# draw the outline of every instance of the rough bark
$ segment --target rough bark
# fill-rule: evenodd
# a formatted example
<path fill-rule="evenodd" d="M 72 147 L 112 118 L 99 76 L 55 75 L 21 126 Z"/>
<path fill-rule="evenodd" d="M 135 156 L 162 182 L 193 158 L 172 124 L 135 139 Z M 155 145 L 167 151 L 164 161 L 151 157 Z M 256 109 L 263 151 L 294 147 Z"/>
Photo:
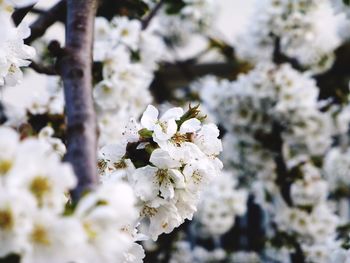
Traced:
<path fill-rule="evenodd" d="M 78 186 L 72 193 L 73 200 L 77 200 L 84 192 L 94 187 L 96 183 L 97 179 L 96 150 L 97 146 L 96 139 L 96 120 L 92 96 L 92 53 L 94 21 L 98 0 L 67 0 L 66 42 L 63 56 L 59 58 L 58 67 L 63 80 L 66 106 L 67 126 L 67 150 L 66 161 L 71 163 L 78 178 Z"/>

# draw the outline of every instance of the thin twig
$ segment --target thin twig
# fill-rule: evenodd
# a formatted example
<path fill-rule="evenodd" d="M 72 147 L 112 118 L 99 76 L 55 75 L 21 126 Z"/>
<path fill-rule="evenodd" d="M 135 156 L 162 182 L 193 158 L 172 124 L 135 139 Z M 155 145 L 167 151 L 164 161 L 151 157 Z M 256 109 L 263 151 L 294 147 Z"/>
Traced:
<path fill-rule="evenodd" d="M 2 98 L 0 101 L 0 124 L 3 125 L 8 119 L 8 117 L 6 115 L 6 110 L 2 101 Z"/>
<path fill-rule="evenodd" d="M 36 8 L 35 7 L 31 9 L 30 12 L 30 13 L 42 15 L 46 13 L 47 11 L 42 9 Z"/>
<path fill-rule="evenodd" d="M 65 20 L 66 10 L 66 1 L 62 0 L 55 5 L 51 8 L 39 16 L 37 20 L 31 24 L 30 29 L 31 27 L 31 33 L 30 37 L 25 40 L 25 44 L 29 44 L 39 37 L 43 36 L 48 28 L 58 21 L 63 21 Z"/>
<path fill-rule="evenodd" d="M 161 8 L 164 3 L 164 0 L 160 0 L 154 7 L 150 12 L 142 21 L 142 30 L 145 30 L 149 25 L 151 21 L 155 16 L 157 13 Z"/>
<path fill-rule="evenodd" d="M 27 14 L 33 9 L 34 5 L 32 5 L 22 8 L 15 9 L 15 10 L 12 15 L 12 19 L 17 27 L 22 21 Z"/>
<path fill-rule="evenodd" d="M 32 63 L 28 66 L 38 73 L 43 74 L 49 75 L 54 76 L 52 75 L 57 75 L 57 74 L 56 70 L 52 67 L 45 66 L 36 62 L 32 61 Z"/>
<path fill-rule="evenodd" d="M 288 63 L 295 69 L 299 71 L 304 71 L 304 69 L 296 59 L 292 58 L 289 57 L 284 54 L 283 53 L 281 49 L 280 39 L 281 38 L 277 37 L 275 39 L 273 57 L 273 61 L 275 64 L 279 64 Z"/>

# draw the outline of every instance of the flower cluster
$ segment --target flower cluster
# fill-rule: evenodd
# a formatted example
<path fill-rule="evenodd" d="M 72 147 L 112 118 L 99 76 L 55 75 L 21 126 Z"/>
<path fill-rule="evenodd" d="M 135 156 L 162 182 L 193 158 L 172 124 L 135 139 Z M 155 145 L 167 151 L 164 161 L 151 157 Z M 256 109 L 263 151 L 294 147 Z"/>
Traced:
<path fill-rule="evenodd" d="M 2 122 L 3 120 L 3 125 L 13 127 L 18 127 L 26 121 L 26 113 L 24 108 L 18 107 L 18 105 L 14 103 L 10 103 L 6 101 L 3 101 L 2 104 L 3 109 L 3 113 L 1 117 Z"/>
<path fill-rule="evenodd" d="M 66 154 L 66 147 L 64 143 L 63 143 L 61 139 L 54 137 L 54 134 L 55 132 L 53 128 L 49 126 L 47 126 L 40 130 L 40 131 L 38 135 L 38 138 L 47 142 L 52 148 L 52 149 L 62 157 Z"/>
<path fill-rule="evenodd" d="M 234 49 L 236 58 L 228 57 L 232 52 L 211 37 L 217 2 L 213 0 L 190 0 L 172 1 L 140 0 L 117 4 L 118 17 L 96 17 L 93 56 L 93 95 L 99 129 L 99 153 L 97 165 L 100 183 L 76 200 L 71 200 L 70 194 L 78 185 L 71 166 L 61 161 L 67 150 L 63 141 L 54 135 L 65 139 L 64 112 L 64 98 L 61 80 L 57 77 L 48 77 L 47 95 L 32 92 L 32 104 L 22 107 L 5 101 L 0 103 L 0 123 L 20 129 L 20 134 L 9 128 L 0 127 L 0 260 L 19 256 L 17 261 L 27 263 L 87 263 L 104 262 L 141 263 L 147 250 L 152 257 L 173 263 L 198 262 L 272 262 L 349 263 L 349 230 L 350 142 L 349 137 L 350 109 L 345 82 L 340 58 L 347 53 L 346 38 L 349 20 L 350 8 L 345 0 L 258 0 L 249 26 L 236 40 Z M 218 48 L 229 60 L 234 59 L 235 72 L 248 72 L 237 76 L 231 71 L 230 80 L 208 75 L 173 93 L 178 101 L 197 99 L 202 103 L 201 112 L 208 115 L 205 122 L 198 105 L 187 110 L 171 106 L 175 101 L 165 101 L 159 111 L 151 105 L 153 99 L 149 90 L 155 74 L 162 64 L 181 65 L 182 49 L 192 40 L 204 41 L 209 47 L 185 63 L 186 68 L 209 57 L 207 52 Z M 23 41 L 30 35 L 29 27 L 23 23 L 15 27 L 10 14 L 16 9 L 35 4 L 37 0 L 0 0 L 0 87 L 17 85 L 22 79 L 21 68 L 29 65 L 35 51 Z M 37 42 L 38 66 L 54 65 L 53 57 L 47 55 L 48 41 Z M 171 235 L 165 235 L 156 243 L 159 236 L 172 231 L 193 217 L 193 223 L 185 224 Z M 258 238 L 251 236 L 251 221 L 256 224 Z M 102 7 L 97 14 L 106 15 Z"/>
<path fill-rule="evenodd" d="M 234 170 L 241 185 L 247 187 L 254 196 L 257 203 L 268 212 L 276 228 L 271 235 L 279 235 L 283 233 L 295 240 L 299 244 L 308 262 L 328 262 L 328 254 L 340 245 L 336 241 L 336 229 L 341 222 L 339 218 L 330 207 L 327 200 L 329 194 L 328 183 L 321 175 L 320 169 L 314 165 L 315 158 L 322 159 L 331 146 L 334 134 L 344 134 L 347 130 L 347 119 L 346 108 L 338 113 L 335 117 L 336 127 L 332 128 L 332 111 L 321 111 L 318 99 L 318 89 L 314 80 L 306 74 L 301 74 L 286 64 L 276 65 L 266 63 L 259 64 L 247 74 L 239 76 L 237 80 L 232 82 L 210 78 L 201 79 L 198 83 L 204 82 L 204 87 L 212 87 L 210 91 L 202 90 L 201 98 L 216 118 L 225 128 L 227 132 L 223 140 L 226 148 L 222 157 L 227 169 Z M 333 160 L 340 157 L 337 148 L 333 148 L 328 154 L 325 163 L 325 169 L 328 173 L 327 178 L 333 176 L 337 165 Z M 346 174 L 346 164 L 343 163 L 344 171 Z M 286 196 L 286 186 L 289 190 Z M 340 179 L 341 175 L 333 179 Z M 323 253 L 317 253 L 320 249 Z"/>
<path fill-rule="evenodd" d="M 330 1 L 334 8 L 336 12 L 344 12 L 348 17 L 350 14 L 350 7 L 348 2 L 343 0 L 330 0 Z"/>
<path fill-rule="evenodd" d="M 314 72 L 321 72 L 326 70 L 333 64 L 334 58 L 333 51 L 337 48 L 341 41 L 337 31 L 339 26 L 339 19 L 334 13 L 327 0 L 318 1 L 310 0 L 299 0 L 295 1 L 291 0 L 266 0 L 262 1 L 258 1 L 257 6 L 248 28 L 248 32 L 241 36 L 237 42 L 237 50 L 240 56 L 247 59 L 255 61 L 262 61 L 271 58 L 275 47 L 276 39 L 279 39 L 281 52 L 289 57 L 297 59 L 300 64 Z"/>
<path fill-rule="evenodd" d="M 96 68 L 99 73 L 95 75 L 95 85 L 93 93 L 97 114 L 100 134 L 99 138 L 99 142 L 101 146 L 108 144 L 115 143 L 122 139 L 122 133 L 130 118 L 134 116 L 139 116 L 147 105 L 153 100 L 149 89 L 150 84 L 153 79 L 154 71 L 158 68 L 158 64 L 163 57 L 165 48 L 161 38 L 156 34 L 152 28 L 142 30 L 140 21 L 136 20 L 131 20 L 125 17 L 115 17 L 110 21 L 103 17 L 97 17 L 95 24 L 94 60 Z M 47 96 L 40 95 L 34 98 L 32 104 L 26 108 L 32 114 L 62 114 L 64 111 L 64 100 L 62 84 L 58 77 L 47 77 Z"/>
<path fill-rule="evenodd" d="M 350 184 L 350 180 L 349 171 L 350 167 L 349 150 L 349 140 L 350 116 L 350 107 L 346 104 L 342 106 L 334 106 L 333 114 L 334 126 L 333 125 L 334 133 L 334 143 L 332 148 L 323 156 L 322 171 L 327 181 L 329 190 L 336 200 L 340 201 L 343 197 L 346 200 L 350 193 L 348 187 Z M 340 207 L 340 214 L 346 221 L 348 217 L 346 208 L 344 212 L 344 210 Z M 345 201 L 343 199 L 340 203 Z"/>
<path fill-rule="evenodd" d="M 237 182 L 235 180 L 231 172 L 224 171 L 221 175 L 213 180 L 209 187 L 204 190 L 199 204 L 197 213 L 195 214 L 195 218 L 201 225 L 202 231 L 204 235 L 217 236 L 223 235 L 231 229 L 235 222 L 235 217 L 245 214 L 247 207 L 247 191 L 243 189 L 236 189 Z"/>
<path fill-rule="evenodd" d="M 125 17 L 115 17 L 110 21 L 102 17 L 97 17 L 95 24 L 95 30 L 96 38 L 94 48 L 94 61 L 102 62 L 106 69 L 104 70 L 106 77 L 104 78 L 121 78 L 123 66 L 134 66 L 143 67 L 143 70 L 147 71 L 151 71 L 157 68 L 157 64 L 163 55 L 164 49 L 161 38 L 157 35 L 151 27 L 143 31 L 140 20 L 131 20 Z M 115 59 L 116 55 L 121 55 L 119 54 L 125 52 L 120 61 Z M 117 75 L 111 76 L 114 72 Z M 131 65 L 128 65 L 133 62 L 135 63 Z M 127 61 L 127 65 L 123 65 Z"/>
<path fill-rule="evenodd" d="M 22 72 L 20 68 L 29 65 L 30 63 L 28 60 L 34 57 L 35 51 L 32 47 L 25 45 L 23 39 L 27 38 L 30 34 L 30 30 L 28 26 L 22 23 L 17 27 L 15 27 L 10 19 L 10 13 L 2 10 L 3 6 L 1 5 L 7 5 L 7 1 L 0 3 L 0 27 L 2 34 L 0 42 L 0 87 L 5 85 L 8 86 L 13 86 L 17 84 L 21 81 L 22 77 Z"/>
<path fill-rule="evenodd" d="M 198 246 L 194 247 L 192 250 L 191 245 L 191 244 L 185 241 L 179 241 L 175 243 L 175 245 L 174 250 L 171 257 L 169 262 L 172 263 L 185 263 L 198 262 L 205 263 L 216 262 L 220 262 L 227 258 L 225 257 L 227 256 L 225 251 L 221 249 L 217 249 L 212 251 L 209 251 L 202 247 Z"/>
<path fill-rule="evenodd" d="M 102 131 L 100 142 L 102 144 L 117 142 L 121 137 L 122 129 L 127 123 L 131 116 L 139 116 L 143 110 L 152 100 L 151 94 L 148 89 L 153 77 L 153 71 L 155 70 L 164 52 L 164 45 L 160 38 L 151 29 L 142 31 L 141 22 L 137 20 L 130 20 L 125 17 L 115 17 L 110 22 L 106 19 L 102 17 L 97 17 L 95 25 L 95 33 L 96 37 L 94 49 L 94 61 L 102 64 L 102 80 L 97 83 L 94 89 L 94 97 L 98 112 L 100 130 Z"/>
<path fill-rule="evenodd" d="M 119 145 L 108 145 L 101 150 L 100 166 L 102 175 L 102 181 L 106 182 L 120 178 L 124 178 L 133 188 L 137 197 L 141 220 L 145 230 L 145 234 L 156 240 L 161 233 L 169 233 L 176 227 L 183 223 L 185 219 L 191 219 L 196 209 L 200 194 L 204 187 L 215 177 L 219 174 L 222 165 L 217 156 L 222 150 L 221 142 L 218 138 L 220 130 L 213 124 L 201 124 L 198 107 L 190 108 L 186 113 L 180 108 L 171 108 L 160 117 L 157 109 L 149 104 L 141 119 L 141 124 L 137 124 L 134 120 L 125 132 L 126 142 Z"/>
<path fill-rule="evenodd" d="M 335 249 L 329 256 L 329 263 L 348 263 L 349 261 L 349 259 L 350 251 L 346 249 L 342 248 L 340 249 Z"/>
<path fill-rule="evenodd" d="M 288 232 L 290 231 L 295 232 L 303 238 L 308 239 L 308 242 L 321 243 L 328 239 L 335 239 L 335 230 L 339 221 L 339 219 L 327 205 L 328 186 L 326 181 L 322 179 L 319 170 L 308 162 L 300 167 L 302 178 L 298 179 L 292 183 L 290 191 L 291 193 L 291 197 L 294 207 L 292 208 L 285 207 L 280 214 L 276 215 L 276 221 L 279 223 L 278 226 Z"/>
<path fill-rule="evenodd" d="M 336 228 L 339 222 L 338 217 L 325 205 L 323 204 L 313 208 L 311 214 L 301 209 L 295 208 L 291 208 L 279 209 L 279 213 L 281 213 L 278 217 L 277 221 L 279 230 L 284 231 L 288 234 L 297 236 L 297 241 L 302 245 L 301 248 L 308 263 L 309 262 L 326 263 L 330 262 L 330 256 L 332 252 L 340 247 L 340 243 L 336 241 L 335 242 Z"/>
<path fill-rule="evenodd" d="M 183 46 L 189 43 L 193 35 L 209 31 L 212 27 L 215 15 L 218 9 L 216 1 L 210 0 L 183 0 L 183 7 L 177 10 L 176 4 L 168 3 L 169 6 L 166 5 L 157 16 L 158 20 L 158 29 L 157 29 L 162 36 L 176 46 Z"/>
<path fill-rule="evenodd" d="M 276 129 L 281 130 L 281 135 L 284 142 L 283 147 L 284 154 L 290 167 L 302 161 L 306 160 L 311 156 L 320 156 L 325 153 L 331 143 L 332 130 L 330 129 L 331 123 L 331 119 L 328 113 L 321 111 L 318 101 L 318 89 L 314 80 L 306 75 L 300 73 L 292 68 L 287 64 L 282 65 L 264 64 L 258 64 L 255 69 L 245 75 L 240 75 L 237 80 L 226 86 L 222 94 L 225 94 L 220 101 L 221 106 L 218 110 L 219 118 L 227 130 L 238 136 L 239 140 L 248 145 L 260 144 L 260 141 L 266 139 L 271 134 L 275 133 Z"/>
<path fill-rule="evenodd" d="M 40 139 L 30 138 L 20 141 L 18 134 L 10 128 L 0 128 L 0 238 L 1 242 L 0 251 L 0 259 L 10 254 L 16 254 L 21 258 L 21 262 L 29 263 L 58 262 L 123 262 L 128 250 L 132 248 L 134 240 L 131 230 L 136 219 L 135 198 L 130 187 L 121 181 L 101 186 L 81 199 L 75 207 L 71 206 L 68 199 L 69 193 L 76 185 L 77 180 L 70 166 L 61 162 L 60 157 L 52 147 L 43 134 L 51 130 L 43 131 Z"/>
<path fill-rule="evenodd" d="M 58 77 L 54 76 L 50 76 L 46 78 L 46 88 L 45 86 L 47 92 L 44 94 L 39 93 L 33 94 L 32 100 L 26 108 L 27 111 L 32 114 L 35 115 L 45 114 L 46 113 L 54 115 L 60 115 L 64 113 L 64 94 L 62 86 L 62 82 Z"/>
<path fill-rule="evenodd" d="M 189 263 L 194 262 L 207 263 L 216 262 L 239 263 L 258 263 L 262 262 L 259 255 L 254 252 L 249 252 L 245 251 L 229 253 L 223 249 L 217 248 L 213 250 L 207 250 L 206 248 L 196 245 L 194 246 L 188 242 L 180 240 L 176 242 L 169 263 Z"/>
<path fill-rule="evenodd" d="M 231 81 L 224 79 L 219 79 L 215 76 L 211 75 L 207 75 L 191 83 L 190 87 L 190 91 L 204 103 L 200 106 L 203 107 L 207 110 L 209 115 L 214 119 L 218 118 L 217 114 L 217 110 L 220 105 L 220 100 L 222 96 L 222 93 L 226 88 L 231 86 Z"/>
<path fill-rule="evenodd" d="M 347 189 L 350 184 L 350 156 L 349 149 L 343 149 L 339 147 L 334 147 L 329 151 L 325 157 L 324 164 L 324 172 L 326 177 L 329 184 L 330 190 L 335 191 L 339 190 L 348 193 Z"/>

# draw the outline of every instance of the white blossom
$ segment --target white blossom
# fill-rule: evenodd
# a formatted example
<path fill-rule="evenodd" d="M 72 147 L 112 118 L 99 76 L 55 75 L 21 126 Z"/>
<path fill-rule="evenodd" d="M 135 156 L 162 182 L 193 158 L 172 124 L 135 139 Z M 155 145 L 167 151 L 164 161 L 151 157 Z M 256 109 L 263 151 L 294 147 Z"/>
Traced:
<path fill-rule="evenodd" d="M 166 112 L 158 119 L 159 112 L 153 105 L 149 105 L 146 110 L 142 116 L 141 121 L 142 126 L 147 129 L 154 132 L 153 134 L 153 138 L 156 142 L 159 141 L 165 141 L 171 138 L 175 134 L 177 130 L 177 126 L 176 121 L 180 119 L 183 114 L 182 108 L 175 108 L 171 109 Z"/>
<path fill-rule="evenodd" d="M 195 217 L 202 225 L 202 231 L 204 235 L 211 235 L 216 236 L 224 234 L 232 228 L 235 222 L 235 217 L 244 215 L 247 209 L 247 198 L 248 196 L 246 191 L 242 189 L 237 189 L 236 185 L 237 183 L 232 173 L 225 171 L 219 177 L 215 178 L 211 184 L 206 187 L 202 195 L 198 210 L 198 212 Z"/>
<path fill-rule="evenodd" d="M 340 20 L 334 13 L 330 5 L 329 1 L 309 1 L 299 0 L 295 1 L 283 0 L 274 1 L 270 0 L 258 1 L 257 2 L 250 24 L 248 26 L 248 32 L 240 37 L 236 40 L 237 52 L 239 55 L 250 60 L 257 61 L 271 60 L 274 48 L 276 38 L 279 38 L 282 53 L 292 58 L 297 59 L 300 64 L 316 73 L 323 72 L 330 68 L 334 61 L 334 56 L 333 52 L 339 45 L 341 41 L 337 31 L 340 25 Z"/>
<path fill-rule="evenodd" d="M 23 39 L 27 38 L 30 34 L 30 30 L 27 24 L 21 23 L 18 27 L 14 27 L 9 20 L 9 17 L 0 15 L 0 19 L 2 31 L 2 37 L 0 43 L 0 86 L 13 86 L 17 84 L 21 81 L 22 77 L 22 72 L 20 68 L 28 66 L 30 64 L 29 59 L 33 58 L 35 54 L 35 51 L 32 47 L 25 45 Z"/>
<path fill-rule="evenodd" d="M 181 107 L 168 109 L 159 119 L 159 112 L 155 107 L 150 105 L 143 114 L 141 120 L 141 125 L 137 136 L 132 135 L 124 147 L 124 154 L 121 146 L 113 145 L 105 147 L 99 160 L 103 166 L 102 177 L 117 177 L 129 182 L 138 198 L 138 206 L 140 210 L 140 217 L 144 233 L 156 240 L 161 233 L 170 233 L 176 227 L 183 223 L 185 219 L 191 219 L 198 203 L 200 192 L 207 185 L 217 176 L 222 168 L 222 164 L 216 156 L 222 151 L 221 142 L 218 138 L 219 132 L 215 125 L 211 124 L 202 125 L 198 115 L 198 107 L 190 108 L 185 114 Z M 148 156 L 147 161 L 135 159 L 127 153 L 133 148 Z M 130 167 L 129 162 L 133 163 L 136 169 Z M 136 124 L 131 129 L 133 135 Z"/>

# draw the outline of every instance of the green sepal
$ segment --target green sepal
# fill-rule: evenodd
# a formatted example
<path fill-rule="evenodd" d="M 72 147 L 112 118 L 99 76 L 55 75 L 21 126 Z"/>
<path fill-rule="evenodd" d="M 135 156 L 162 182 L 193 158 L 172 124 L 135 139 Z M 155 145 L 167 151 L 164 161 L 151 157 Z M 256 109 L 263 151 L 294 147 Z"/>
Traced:
<path fill-rule="evenodd" d="M 186 121 L 193 118 L 196 118 L 202 122 L 204 121 L 204 119 L 208 116 L 200 116 L 200 109 L 199 111 L 200 104 L 197 104 L 197 105 L 193 107 L 190 105 L 188 111 L 184 113 L 182 117 L 176 122 L 179 128 L 185 121 Z"/>
<path fill-rule="evenodd" d="M 145 128 L 144 128 L 140 130 L 139 129 L 138 133 L 141 137 L 145 139 L 152 138 L 153 132 L 154 131 L 151 131 Z"/>

